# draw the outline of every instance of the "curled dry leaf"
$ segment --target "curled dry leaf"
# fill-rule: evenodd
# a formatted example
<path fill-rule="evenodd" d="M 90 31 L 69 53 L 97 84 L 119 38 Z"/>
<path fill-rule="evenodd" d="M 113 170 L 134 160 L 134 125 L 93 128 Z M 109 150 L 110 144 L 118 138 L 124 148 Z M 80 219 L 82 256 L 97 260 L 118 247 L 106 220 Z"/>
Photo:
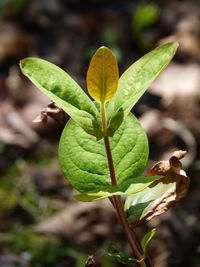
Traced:
<path fill-rule="evenodd" d="M 47 121 L 47 115 L 45 111 L 43 109 L 38 116 L 37 115 L 33 121 L 35 123 L 46 123 Z"/>
<path fill-rule="evenodd" d="M 151 220 L 152 218 L 165 212 L 176 202 L 184 198 L 187 193 L 189 186 L 190 180 L 187 176 L 184 170 L 182 170 L 182 165 L 180 161 L 185 155 L 187 151 L 183 151 L 175 151 L 169 159 L 169 161 L 161 161 L 155 164 L 147 175 L 148 177 L 158 175 L 163 177 L 152 188 L 148 188 L 142 192 L 139 193 L 134 196 L 127 198 L 125 208 L 126 208 L 126 212 L 130 215 L 129 218 L 130 223 L 134 225 L 138 225 L 144 222 Z"/>
<path fill-rule="evenodd" d="M 65 124 L 67 120 L 67 114 L 53 102 L 51 102 L 47 107 L 43 109 L 40 113 L 33 121 L 33 122 L 38 123 L 43 123 L 47 122 L 48 116 L 57 121 L 63 124 Z"/>
<path fill-rule="evenodd" d="M 182 170 L 182 165 L 180 161 L 186 154 L 188 152 L 184 151 L 179 150 L 181 151 L 175 151 L 169 159 L 169 161 L 161 161 L 154 165 L 152 169 L 150 171 L 147 176 L 164 175 L 164 179 L 163 177 L 160 182 L 164 184 L 166 184 L 176 182 L 176 186 L 171 190 L 171 189 L 165 192 L 162 197 L 158 199 L 153 203 L 152 203 L 151 207 L 148 211 L 148 214 L 146 214 L 146 219 L 148 220 L 167 211 L 175 201 L 178 201 L 185 197 L 187 193 L 189 186 L 190 180 L 187 176 L 184 170 Z"/>

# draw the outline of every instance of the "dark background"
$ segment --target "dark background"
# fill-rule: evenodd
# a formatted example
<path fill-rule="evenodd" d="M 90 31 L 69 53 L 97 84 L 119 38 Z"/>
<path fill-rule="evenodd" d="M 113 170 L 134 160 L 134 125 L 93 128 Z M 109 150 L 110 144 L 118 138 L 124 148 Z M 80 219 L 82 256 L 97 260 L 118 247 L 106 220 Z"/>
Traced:
<path fill-rule="evenodd" d="M 118 0 L 113 1 L 95 0 L 29 0 L 0 0 L 0 180 L 0 267 L 44 267 L 48 266 L 63 267 L 83 267 L 88 254 L 93 254 L 98 266 L 105 267 L 120 266 L 106 256 L 108 247 L 113 244 L 130 254 L 129 247 L 109 202 L 85 203 L 76 202 L 73 198 L 74 192 L 62 175 L 57 158 L 57 151 L 59 139 L 63 126 L 50 118 L 46 123 L 33 124 L 33 120 L 50 101 L 42 94 L 21 74 L 18 66 L 19 60 L 27 56 L 37 56 L 55 63 L 64 69 L 86 89 L 85 79 L 89 62 L 96 49 L 101 45 L 105 45 L 112 49 L 117 57 L 121 73 L 138 58 L 159 44 L 174 40 L 181 44 L 173 61 L 135 106 L 133 112 L 139 118 L 149 137 L 150 151 L 149 168 L 158 160 L 167 160 L 172 151 L 179 149 L 185 149 L 189 152 L 183 162 L 183 166 L 191 180 L 188 196 L 174 206 L 166 213 L 152 220 L 148 224 L 137 229 L 138 236 L 142 237 L 147 230 L 153 227 L 159 227 L 150 252 L 156 267 L 200 266 L 200 179 L 199 175 L 200 165 L 200 152 L 199 148 L 200 120 L 200 4 L 199 0 L 180 1 L 176 0 L 160 1 L 150 1 Z"/>

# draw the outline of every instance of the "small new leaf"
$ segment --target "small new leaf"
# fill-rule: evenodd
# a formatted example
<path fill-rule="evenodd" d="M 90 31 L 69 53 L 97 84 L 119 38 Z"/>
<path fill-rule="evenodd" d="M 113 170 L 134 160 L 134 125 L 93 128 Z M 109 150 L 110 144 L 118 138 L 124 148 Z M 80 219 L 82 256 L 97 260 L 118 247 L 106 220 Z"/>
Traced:
<path fill-rule="evenodd" d="M 139 263 L 139 261 L 138 260 L 123 253 L 118 250 L 115 246 L 111 246 L 108 251 L 108 255 L 116 259 L 119 263 L 126 264 L 135 263 Z"/>
<path fill-rule="evenodd" d="M 111 137 L 113 137 L 114 134 L 120 126 L 123 121 L 124 115 L 123 109 L 121 107 L 112 118 L 108 126 L 106 134 Z"/>
<path fill-rule="evenodd" d="M 156 176 L 148 177 L 150 178 L 139 176 L 141 177 L 135 177 L 130 179 L 123 182 L 119 185 L 115 186 L 110 185 L 112 186 L 102 187 L 100 188 L 94 192 L 90 192 L 81 194 L 75 196 L 76 199 L 80 201 L 87 202 L 97 201 L 106 198 L 108 198 L 114 195 L 131 195 L 135 194 L 144 190 L 156 181 L 162 178 L 162 176 Z"/>
<path fill-rule="evenodd" d="M 144 257 L 146 256 L 146 252 L 149 246 L 151 245 L 153 237 L 155 236 L 156 232 L 156 228 L 154 228 L 146 234 L 143 238 L 141 242 L 141 246 L 143 251 L 143 255 Z"/>
<path fill-rule="evenodd" d="M 106 47 L 102 46 L 97 51 L 93 57 L 90 63 L 87 75 L 87 86 L 89 94 L 91 95 L 93 99 L 102 103 L 103 103 L 110 100 L 114 97 L 115 94 L 117 89 L 119 76 L 118 65 L 115 57 L 111 50 Z"/>

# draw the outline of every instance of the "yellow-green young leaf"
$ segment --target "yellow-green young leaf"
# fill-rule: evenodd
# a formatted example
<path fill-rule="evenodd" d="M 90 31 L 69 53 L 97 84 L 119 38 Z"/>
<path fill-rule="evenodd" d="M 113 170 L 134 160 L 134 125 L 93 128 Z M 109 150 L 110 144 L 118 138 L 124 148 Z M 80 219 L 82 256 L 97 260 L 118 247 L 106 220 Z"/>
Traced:
<path fill-rule="evenodd" d="M 93 57 L 90 63 L 87 75 L 87 85 L 88 91 L 92 98 L 99 102 L 103 103 L 112 99 L 114 96 L 116 92 L 118 85 L 119 74 L 117 62 L 115 57 L 111 50 L 109 48 L 102 46 L 97 51 Z"/>

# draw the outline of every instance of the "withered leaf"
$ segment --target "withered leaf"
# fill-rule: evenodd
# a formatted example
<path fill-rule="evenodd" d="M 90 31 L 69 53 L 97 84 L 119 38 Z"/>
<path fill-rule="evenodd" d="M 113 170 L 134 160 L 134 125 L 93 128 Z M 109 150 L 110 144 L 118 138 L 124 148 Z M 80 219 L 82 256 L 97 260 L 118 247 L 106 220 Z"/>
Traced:
<path fill-rule="evenodd" d="M 185 155 L 187 151 L 183 151 L 175 151 L 169 159 L 169 161 L 161 161 L 155 164 L 147 175 L 148 177 L 157 175 L 164 176 L 157 182 L 156 182 L 143 191 L 137 194 L 128 197 L 125 204 L 125 209 L 129 216 L 128 218 L 130 223 L 134 225 L 139 225 L 144 222 L 151 220 L 152 218 L 165 212 L 177 201 L 181 200 L 187 193 L 189 186 L 190 180 L 182 168 L 182 165 L 180 161 Z"/>
<path fill-rule="evenodd" d="M 60 123 L 65 124 L 68 118 L 66 113 L 53 102 L 51 102 L 47 107 L 43 109 L 40 113 L 33 121 L 33 122 L 38 123 L 46 123 L 48 118 L 48 116 L 57 121 Z"/>
<path fill-rule="evenodd" d="M 38 116 L 37 115 L 33 121 L 35 123 L 46 123 L 47 121 L 47 115 L 45 111 L 43 109 Z"/>

